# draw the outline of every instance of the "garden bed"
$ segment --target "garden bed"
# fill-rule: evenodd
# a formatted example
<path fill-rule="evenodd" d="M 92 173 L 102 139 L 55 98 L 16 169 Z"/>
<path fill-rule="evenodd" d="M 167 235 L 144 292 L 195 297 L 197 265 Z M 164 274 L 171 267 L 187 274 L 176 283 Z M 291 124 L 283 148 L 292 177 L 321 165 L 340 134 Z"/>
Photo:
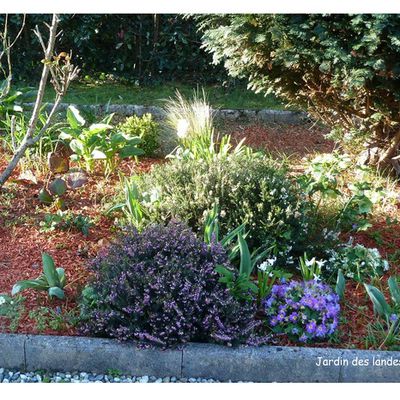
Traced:
<path fill-rule="evenodd" d="M 96 172 L 89 176 L 89 182 L 82 188 L 68 195 L 68 210 L 78 213 L 83 213 L 95 221 L 87 238 L 80 232 L 64 231 L 41 232 L 40 222 L 49 208 L 44 209 L 36 195 L 43 184 L 43 177 L 38 177 L 38 182 L 18 182 L 19 171 L 12 176 L 16 181 L 10 184 L 1 195 L 0 212 L 1 221 L 0 226 L 0 293 L 8 293 L 17 280 L 35 278 L 41 271 L 41 252 L 48 252 L 53 257 L 56 265 L 65 267 L 68 280 L 66 288 L 66 300 L 50 299 L 42 293 L 31 291 L 24 293 L 26 299 L 18 321 L 13 331 L 22 334 L 43 334 L 76 336 L 77 332 L 70 322 L 77 314 L 77 296 L 85 285 L 90 275 L 87 266 L 90 260 L 115 237 L 115 229 L 112 218 L 104 215 L 104 203 L 119 190 L 117 173 L 106 179 Z M 270 152 L 276 156 L 283 155 L 298 160 L 293 165 L 294 175 L 302 170 L 301 158 L 309 154 L 333 151 L 333 144 L 324 138 L 325 129 L 308 125 L 290 126 L 255 124 L 224 124 L 224 130 L 231 133 L 233 140 L 238 142 L 246 136 L 246 144 L 257 149 L 261 148 Z M 347 283 L 345 297 L 352 300 L 343 305 L 339 333 L 329 340 L 306 345 L 291 341 L 283 336 L 274 336 L 273 343 L 283 346 L 301 346 L 349 348 L 365 348 L 366 329 L 373 316 L 373 307 L 362 285 L 351 282 Z M 377 247 L 384 257 L 393 254 L 400 240 L 400 229 L 397 224 L 387 228 L 384 221 L 377 221 L 367 232 L 353 234 L 355 242 Z M 166 161 L 165 159 L 149 158 L 140 158 L 140 162 L 124 161 L 118 169 L 127 173 L 147 173 L 153 165 Z M 398 272 L 395 261 L 392 265 L 392 273 Z M 4 154 L 0 169 L 5 166 Z"/>

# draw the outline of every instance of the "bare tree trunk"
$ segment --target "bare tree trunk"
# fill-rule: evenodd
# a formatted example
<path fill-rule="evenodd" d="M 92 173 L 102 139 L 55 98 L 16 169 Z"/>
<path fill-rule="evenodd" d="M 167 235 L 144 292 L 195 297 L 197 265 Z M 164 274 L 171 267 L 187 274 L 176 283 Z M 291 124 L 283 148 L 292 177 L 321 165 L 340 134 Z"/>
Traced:
<path fill-rule="evenodd" d="M 78 70 L 72 66 L 69 70 L 65 70 L 60 69 L 55 72 L 52 68 L 52 58 L 57 34 L 57 30 L 59 19 L 58 15 L 54 13 L 51 25 L 49 28 L 49 37 L 47 46 L 46 48 L 43 41 L 38 28 L 35 32 L 39 39 L 43 48 L 45 55 L 44 63 L 36 100 L 26 133 L 19 147 L 15 152 L 11 161 L 4 171 L 0 176 L 0 189 L 11 175 L 28 148 L 33 145 L 38 141 L 49 126 L 54 115 L 69 85 L 70 81 L 76 77 Z M 51 72 L 53 78 L 53 82 L 57 95 L 53 106 L 44 125 L 39 132 L 35 134 L 37 124 L 48 78 L 49 72 Z M 66 71 L 59 81 L 57 73 L 61 71 Z"/>

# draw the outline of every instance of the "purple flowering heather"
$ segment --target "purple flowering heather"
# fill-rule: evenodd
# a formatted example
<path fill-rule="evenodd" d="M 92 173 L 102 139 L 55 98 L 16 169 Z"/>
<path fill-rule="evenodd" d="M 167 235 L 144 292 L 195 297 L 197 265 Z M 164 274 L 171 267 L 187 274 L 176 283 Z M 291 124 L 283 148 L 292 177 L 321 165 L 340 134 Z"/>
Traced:
<path fill-rule="evenodd" d="M 89 299 L 84 297 L 81 306 L 83 320 L 82 333 L 92 335 L 112 337 L 122 340 L 137 340 L 150 342 L 164 347 L 190 341 L 206 342 L 211 341 L 228 344 L 245 342 L 251 340 L 254 329 L 261 322 L 254 320 L 255 304 L 235 299 L 225 285 L 219 282 L 220 275 L 215 271 L 215 266 L 219 264 L 231 269 L 226 252 L 219 243 L 206 244 L 199 240 L 191 230 L 184 225 L 177 223 L 171 223 L 166 227 L 158 225 L 148 227 L 142 233 L 132 230 L 95 259 L 91 265 L 95 277 L 90 284 L 91 294 Z"/>
<path fill-rule="evenodd" d="M 264 304 L 268 324 L 274 333 L 286 333 L 289 337 L 305 342 L 315 339 L 326 339 L 334 333 L 338 325 L 339 315 L 340 311 L 339 298 L 329 286 L 320 282 L 312 281 L 302 282 L 292 281 L 289 283 L 274 285 L 272 289 L 269 297 L 265 299 Z"/>

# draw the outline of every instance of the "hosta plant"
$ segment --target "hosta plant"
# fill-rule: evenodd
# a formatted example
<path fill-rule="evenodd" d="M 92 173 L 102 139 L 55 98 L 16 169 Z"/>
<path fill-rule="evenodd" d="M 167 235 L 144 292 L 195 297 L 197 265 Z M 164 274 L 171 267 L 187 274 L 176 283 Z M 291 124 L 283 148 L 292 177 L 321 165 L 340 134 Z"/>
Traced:
<path fill-rule="evenodd" d="M 25 280 L 19 281 L 13 286 L 11 294 L 14 296 L 23 290 L 32 289 L 47 292 L 50 298 L 55 297 L 59 299 L 64 299 L 65 295 L 64 292 L 64 288 L 66 284 L 66 276 L 63 268 L 56 268 L 52 258 L 48 253 L 43 253 L 42 256 L 43 272 L 37 279 L 31 280 Z"/>
<path fill-rule="evenodd" d="M 51 180 L 45 184 L 45 186 L 41 188 L 38 194 L 38 198 L 41 203 L 47 205 L 54 205 L 56 208 L 61 209 L 65 208 L 65 196 L 68 190 L 74 190 L 79 188 L 87 183 L 87 176 L 84 172 L 78 171 L 72 171 L 62 177 L 58 177 Z"/>
<path fill-rule="evenodd" d="M 86 172 L 93 172 L 96 161 L 103 161 L 106 174 L 110 173 L 114 171 L 118 162 L 117 156 L 121 159 L 130 157 L 139 156 L 145 152 L 137 146 L 141 141 L 140 137 L 131 135 L 117 130 L 111 123 L 113 115 L 108 116 L 101 122 L 87 126 L 86 121 L 75 107 L 70 106 L 67 111 L 67 119 L 70 126 L 63 129 L 59 136 L 60 139 L 68 142 L 70 147 L 74 154 L 71 156 L 72 160 L 77 161 L 85 166 Z"/>

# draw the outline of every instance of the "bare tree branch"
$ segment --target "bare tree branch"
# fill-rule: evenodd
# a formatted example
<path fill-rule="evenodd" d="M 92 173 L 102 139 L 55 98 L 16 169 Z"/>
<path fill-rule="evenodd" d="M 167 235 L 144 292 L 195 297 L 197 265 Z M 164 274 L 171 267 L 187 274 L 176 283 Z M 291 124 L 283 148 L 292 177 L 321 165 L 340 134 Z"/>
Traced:
<path fill-rule="evenodd" d="M 29 147 L 37 143 L 48 128 L 68 88 L 71 81 L 76 78 L 79 70 L 70 63 L 70 58 L 65 57 L 62 61 L 59 57 L 53 57 L 55 43 L 57 35 L 57 30 L 59 19 L 58 15 L 54 13 L 51 25 L 49 28 L 49 37 L 47 46 L 43 46 L 44 42 L 38 28 L 35 33 L 38 37 L 44 49 L 44 53 L 43 68 L 36 99 L 26 133 L 8 166 L 0 176 L 0 189 L 10 176 Z M 36 133 L 37 124 L 39 117 L 49 73 L 52 75 L 52 83 L 56 91 L 56 99 L 48 116 L 46 121 L 40 131 Z"/>

